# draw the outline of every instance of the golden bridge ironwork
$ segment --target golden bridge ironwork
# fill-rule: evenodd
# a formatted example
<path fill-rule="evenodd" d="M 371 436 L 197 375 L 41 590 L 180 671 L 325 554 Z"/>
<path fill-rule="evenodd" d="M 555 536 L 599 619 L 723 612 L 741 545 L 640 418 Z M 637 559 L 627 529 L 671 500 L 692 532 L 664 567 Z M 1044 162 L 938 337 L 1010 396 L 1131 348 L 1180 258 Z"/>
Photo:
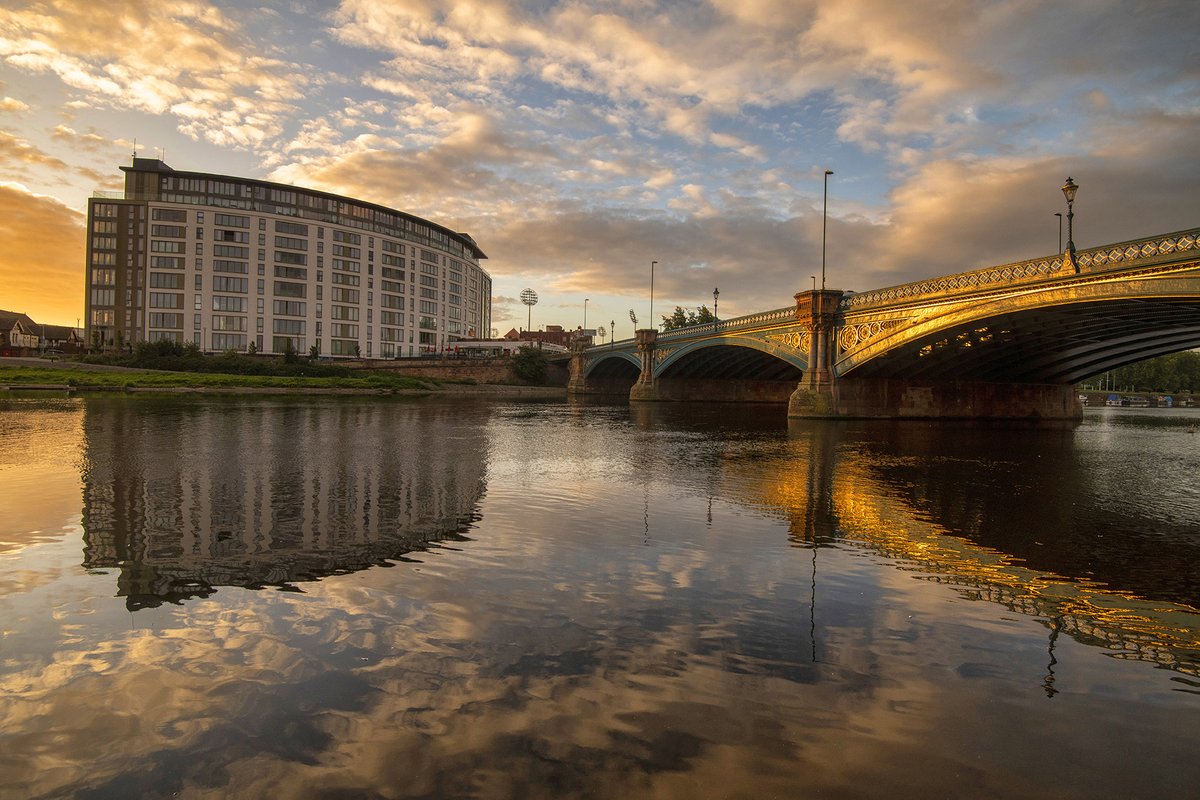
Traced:
<path fill-rule="evenodd" d="M 573 357 L 571 391 L 576 394 L 630 394 L 631 400 L 790 400 L 791 416 L 1071 416 L 1078 413 L 1070 386 L 1087 376 L 1150 357 L 1200 346 L 1200 228 L 1000 265 L 859 293 L 826 290 L 800 291 L 791 306 L 671 331 L 638 330 L 636 338 L 579 350 Z"/>

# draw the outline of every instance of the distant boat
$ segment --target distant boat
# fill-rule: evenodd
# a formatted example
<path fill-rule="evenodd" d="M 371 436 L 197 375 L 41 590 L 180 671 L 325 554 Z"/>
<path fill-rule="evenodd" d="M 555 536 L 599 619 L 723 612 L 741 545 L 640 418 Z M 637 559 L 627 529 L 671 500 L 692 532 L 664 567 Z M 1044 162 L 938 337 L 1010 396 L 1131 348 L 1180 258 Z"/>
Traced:
<path fill-rule="evenodd" d="M 1108 407 L 1120 407 L 1122 403 L 1120 396 L 1116 394 L 1109 394 L 1104 404 Z"/>
<path fill-rule="evenodd" d="M 1150 403 L 1149 398 L 1142 396 L 1133 396 L 1128 398 L 1129 407 L 1136 407 L 1140 408 L 1149 407 Z"/>

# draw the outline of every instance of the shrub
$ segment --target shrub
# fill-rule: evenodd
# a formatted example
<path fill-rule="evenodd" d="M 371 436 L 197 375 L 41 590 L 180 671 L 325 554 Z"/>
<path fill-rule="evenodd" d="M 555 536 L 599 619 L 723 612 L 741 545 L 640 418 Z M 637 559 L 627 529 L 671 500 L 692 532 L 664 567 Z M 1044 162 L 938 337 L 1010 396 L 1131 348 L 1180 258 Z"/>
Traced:
<path fill-rule="evenodd" d="M 521 379 L 533 383 L 541 384 L 546 378 L 548 361 L 544 353 L 540 348 L 535 348 L 527 345 L 519 348 L 514 357 L 513 366 L 514 372 Z"/>

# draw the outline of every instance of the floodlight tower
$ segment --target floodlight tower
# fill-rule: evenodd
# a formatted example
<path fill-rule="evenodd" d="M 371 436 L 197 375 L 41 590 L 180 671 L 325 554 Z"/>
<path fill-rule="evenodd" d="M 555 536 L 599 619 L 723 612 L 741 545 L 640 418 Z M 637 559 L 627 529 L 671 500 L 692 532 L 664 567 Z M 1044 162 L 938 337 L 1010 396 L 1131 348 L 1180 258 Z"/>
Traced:
<path fill-rule="evenodd" d="M 527 318 L 527 331 L 531 331 L 531 315 L 532 307 L 538 303 L 538 294 L 531 288 L 526 288 L 521 292 L 520 297 L 522 303 L 526 305 L 528 309 Z"/>

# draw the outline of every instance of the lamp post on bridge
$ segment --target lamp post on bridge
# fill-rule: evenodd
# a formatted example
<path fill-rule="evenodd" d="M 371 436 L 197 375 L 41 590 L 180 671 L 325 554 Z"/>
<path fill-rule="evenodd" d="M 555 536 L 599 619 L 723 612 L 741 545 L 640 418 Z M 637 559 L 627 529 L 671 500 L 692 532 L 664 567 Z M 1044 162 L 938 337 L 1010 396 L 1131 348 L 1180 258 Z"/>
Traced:
<path fill-rule="evenodd" d="M 610 322 L 610 349 L 615 349 L 615 319 Z"/>
<path fill-rule="evenodd" d="M 650 298 L 649 317 L 651 326 L 657 330 L 657 326 L 653 323 L 653 310 L 654 288 L 654 273 L 657 262 L 656 260 L 652 260 L 650 274 Z M 636 320 L 633 321 L 636 327 Z"/>
<path fill-rule="evenodd" d="M 827 221 L 828 177 L 835 173 L 827 168 L 824 172 L 823 213 L 822 240 L 822 259 L 821 282 L 821 289 L 824 290 L 826 285 L 826 239 Z"/>
<path fill-rule="evenodd" d="M 1071 177 L 1068 177 L 1061 189 L 1067 201 L 1068 206 L 1067 219 L 1067 244 L 1065 254 L 1069 259 L 1076 273 L 1079 273 L 1079 268 L 1075 258 L 1076 253 L 1073 238 L 1073 203 L 1078 189 L 1078 185 L 1074 183 Z"/>
<path fill-rule="evenodd" d="M 713 319 L 714 327 L 715 329 L 719 321 L 717 314 L 719 292 L 719 288 L 714 288 L 713 293 L 714 302 L 713 315 Z"/>

